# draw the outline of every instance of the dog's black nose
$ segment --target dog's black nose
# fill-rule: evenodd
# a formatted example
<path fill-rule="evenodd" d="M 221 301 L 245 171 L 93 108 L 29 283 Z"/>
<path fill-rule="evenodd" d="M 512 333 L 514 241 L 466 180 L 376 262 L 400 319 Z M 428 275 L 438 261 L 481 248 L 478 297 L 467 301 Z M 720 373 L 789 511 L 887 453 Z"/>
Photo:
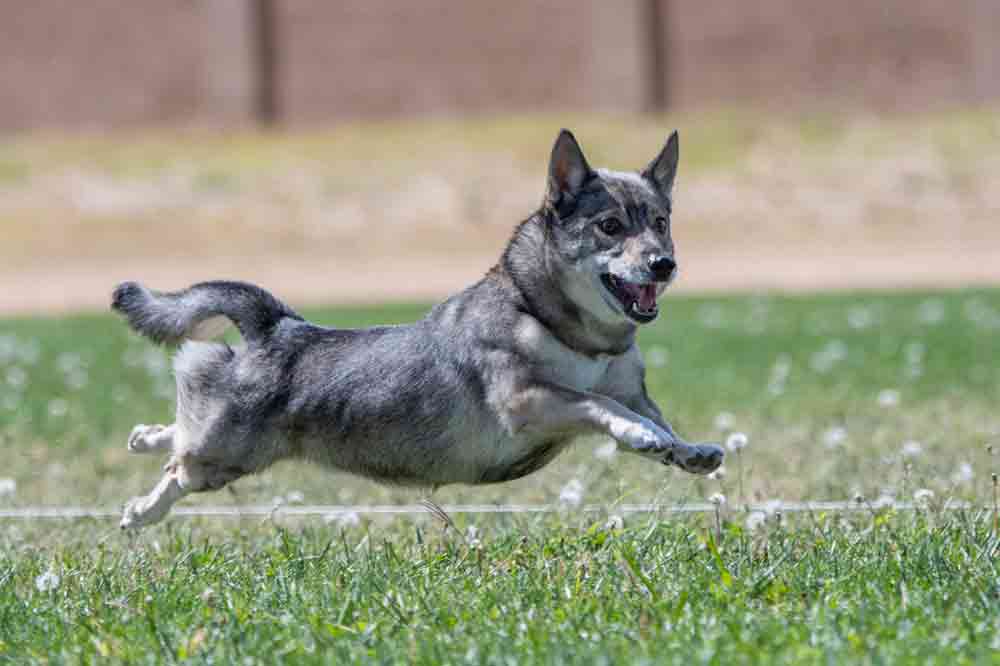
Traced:
<path fill-rule="evenodd" d="M 656 279 L 661 281 L 669 279 L 676 267 L 675 261 L 670 257 L 663 255 L 655 255 L 649 258 L 649 267 Z"/>

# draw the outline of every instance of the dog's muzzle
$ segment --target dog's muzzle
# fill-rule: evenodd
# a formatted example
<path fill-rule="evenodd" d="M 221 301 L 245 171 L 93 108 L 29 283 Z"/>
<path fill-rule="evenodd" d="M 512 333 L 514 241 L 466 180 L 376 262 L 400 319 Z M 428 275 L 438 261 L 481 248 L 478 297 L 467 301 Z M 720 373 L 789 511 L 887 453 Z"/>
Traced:
<path fill-rule="evenodd" d="M 601 274 L 602 285 L 619 301 L 626 316 L 640 324 L 650 323 L 658 316 L 657 295 L 657 282 L 641 283 L 630 282 L 609 273 Z"/>

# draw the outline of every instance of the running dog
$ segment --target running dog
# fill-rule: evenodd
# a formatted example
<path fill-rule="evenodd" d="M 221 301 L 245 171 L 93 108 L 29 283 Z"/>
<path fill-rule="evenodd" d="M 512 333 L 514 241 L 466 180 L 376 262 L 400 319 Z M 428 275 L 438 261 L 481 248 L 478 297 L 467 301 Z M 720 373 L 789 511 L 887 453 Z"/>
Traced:
<path fill-rule="evenodd" d="M 525 476 L 548 464 L 578 436 L 598 433 L 614 438 L 624 450 L 702 475 L 719 468 L 725 454 L 717 444 L 688 444 L 671 428 L 647 393 L 636 330 L 658 316 L 657 299 L 678 273 L 671 233 L 672 192 L 679 156 L 679 138 L 674 131 L 657 157 L 639 173 L 625 173 L 591 168 L 573 134 L 563 129 L 552 148 L 546 193 L 540 207 L 517 227 L 499 262 L 477 283 L 440 304 L 415 324 L 344 330 L 313 325 L 260 287 L 241 282 L 207 281 L 178 292 L 160 293 L 128 281 L 114 289 L 112 305 L 135 331 L 158 343 L 181 346 L 174 361 L 177 389 L 176 423 L 136 426 L 127 443 L 131 453 L 169 453 L 164 475 L 150 493 L 126 503 L 120 527 L 135 528 L 162 520 L 174 503 L 191 492 L 214 490 L 283 459 L 303 459 L 384 482 L 433 488 L 452 483 L 498 483 Z M 232 323 L 243 337 L 238 347 L 210 341 Z"/>

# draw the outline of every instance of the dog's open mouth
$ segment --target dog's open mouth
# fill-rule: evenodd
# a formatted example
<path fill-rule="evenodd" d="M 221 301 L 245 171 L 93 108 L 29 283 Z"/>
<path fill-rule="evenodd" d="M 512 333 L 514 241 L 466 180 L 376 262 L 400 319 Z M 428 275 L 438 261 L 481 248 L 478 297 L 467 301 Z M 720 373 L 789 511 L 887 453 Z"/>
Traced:
<path fill-rule="evenodd" d="M 644 283 L 635 283 L 624 280 L 609 273 L 601 274 L 601 281 L 608 290 L 621 304 L 624 312 L 631 319 L 642 324 L 652 322 L 658 316 L 657 295 L 657 286 L 656 282 Z"/>

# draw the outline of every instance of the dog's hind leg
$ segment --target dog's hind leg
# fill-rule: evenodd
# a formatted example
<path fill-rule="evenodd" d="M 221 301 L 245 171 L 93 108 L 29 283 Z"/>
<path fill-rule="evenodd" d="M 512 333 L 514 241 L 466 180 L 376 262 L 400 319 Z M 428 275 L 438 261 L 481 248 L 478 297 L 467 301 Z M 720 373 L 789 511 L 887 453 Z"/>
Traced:
<path fill-rule="evenodd" d="M 159 482 L 148 495 L 134 498 L 126 504 L 120 523 L 121 529 L 137 528 L 157 522 L 165 516 L 173 504 L 191 491 L 184 488 L 181 482 L 181 475 L 178 467 L 168 465 L 168 469 Z"/>
<path fill-rule="evenodd" d="M 190 493 L 220 489 L 230 482 L 246 474 L 246 471 L 237 465 L 223 465 L 188 454 L 172 457 L 165 467 L 165 474 L 149 494 L 134 498 L 126 504 L 120 524 L 121 529 L 136 528 L 156 523 L 166 516 L 172 505 Z"/>
<path fill-rule="evenodd" d="M 132 431 L 129 437 L 127 447 L 130 453 L 144 453 L 168 450 L 172 448 L 177 429 L 176 425 L 165 426 L 161 425 L 150 425 L 138 424 Z"/>

